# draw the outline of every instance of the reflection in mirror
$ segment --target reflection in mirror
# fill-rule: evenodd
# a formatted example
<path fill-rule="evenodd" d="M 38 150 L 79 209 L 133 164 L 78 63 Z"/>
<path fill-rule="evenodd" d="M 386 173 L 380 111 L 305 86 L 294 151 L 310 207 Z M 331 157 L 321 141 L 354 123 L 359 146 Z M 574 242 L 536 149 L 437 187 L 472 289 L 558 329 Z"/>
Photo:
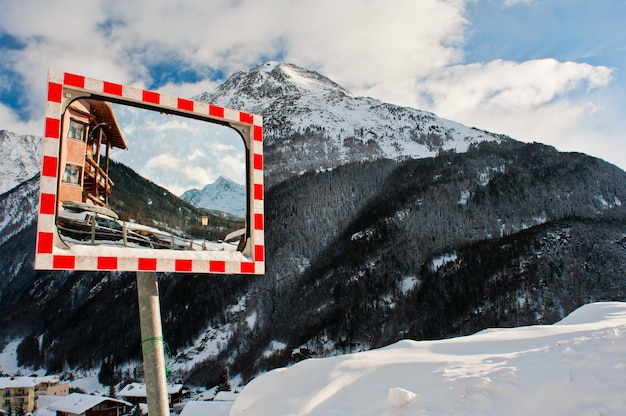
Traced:
<path fill-rule="evenodd" d="M 64 243 L 68 245 L 121 245 L 127 247 L 184 250 L 235 250 L 245 228 L 246 206 L 246 151 L 243 138 L 236 130 L 228 126 L 173 114 L 90 98 L 81 98 L 70 102 L 63 115 L 60 142 L 60 178 L 58 191 L 57 228 Z"/>

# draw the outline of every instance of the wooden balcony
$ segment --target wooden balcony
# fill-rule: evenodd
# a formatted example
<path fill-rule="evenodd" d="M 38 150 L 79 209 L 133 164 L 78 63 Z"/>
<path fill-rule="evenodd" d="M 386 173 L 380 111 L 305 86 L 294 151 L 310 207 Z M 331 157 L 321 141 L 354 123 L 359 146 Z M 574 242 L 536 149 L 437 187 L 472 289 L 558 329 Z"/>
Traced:
<path fill-rule="evenodd" d="M 107 207 L 110 194 L 114 183 L 108 176 L 108 174 L 90 157 L 86 155 L 85 162 L 83 185 L 83 201 L 91 200 L 94 204 Z"/>

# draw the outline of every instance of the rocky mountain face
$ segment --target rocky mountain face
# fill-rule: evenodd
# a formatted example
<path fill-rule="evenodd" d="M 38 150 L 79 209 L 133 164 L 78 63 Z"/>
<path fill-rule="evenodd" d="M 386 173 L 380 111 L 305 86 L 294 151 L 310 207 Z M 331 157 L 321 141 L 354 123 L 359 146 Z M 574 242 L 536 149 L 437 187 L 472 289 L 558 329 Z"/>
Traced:
<path fill-rule="evenodd" d="M 615 166 L 583 154 L 559 152 L 541 144 L 527 144 L 437 118 L 431 113 L 395 106 L 371 98 L 356 97 L 320 74 L 280 62 L 261 65 L 245 73 L 237 73 L 213 92 L 195 98 L 264 115 L 266 273 L 263 277 L 159 275 L 164 334 L 179 370 L 172 377 L 191 383 L 211 386 L 218 383 L 224 367 L 247 382 L 260 372 L 290 364 L 307 357 L 331 355 L 379 347 L 406 338 L 429 339 L 462 335 L 492 326 L 510 326 L 553 322 L 587 301 L 626 300 L 626 173 Z M 36 227 L 26 214 L 21 221 L 12 219 L 5 207 L 24 206 L 23 213 L 34 211 L 37 177 L 0 196 L 5 215 L 0 229 L 0 344 L 13 339 L 23 339 L 17 358 L 25 365 L 42 365 L 55 372 L 76 368 L 98 368 L 105 363 L 117 369 L 118 379 L 141 358 L 134 274 L 33 272 L 32 265 Z"/>
<path fill-rule="evenodd" d="M 4 130 L 0 130 L 0 155 L 2 155 L 2 160 L 0 163 L 0 195 L 30 179 L 39 173 L 41 162 L 41 151 L 42 141 L 40 137 L 28 135 L 17 135 L 11 132 Z"/>
<path fill-rule="evenodd" d="M 36 220 L 39 195 L 39 175 L 38 172 L 35 176 L 19 184 L 9 192 L 0 195 L 0 246 Z"/>

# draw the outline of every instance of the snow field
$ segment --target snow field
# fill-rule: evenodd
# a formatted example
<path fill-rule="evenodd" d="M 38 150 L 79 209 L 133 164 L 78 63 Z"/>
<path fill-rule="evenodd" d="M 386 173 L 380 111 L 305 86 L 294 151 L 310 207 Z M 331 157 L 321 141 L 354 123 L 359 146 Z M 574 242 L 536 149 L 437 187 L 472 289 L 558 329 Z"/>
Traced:
<path fill-rule="evenodd" d="M 626 411 L 626 303 L 596 303 L 580 308 L 558 325 L 486 330 L 467 337 L 436 341 L 401 341 L 386 348 L 333 358 L 306 360 L 286 369 L 274 370 L 252 381 L 239 396 L 231 411 L 231 416 L 258 415 L 334 415 L 382 415 L 387 416 L 416 415 L 623 415 Z"/>

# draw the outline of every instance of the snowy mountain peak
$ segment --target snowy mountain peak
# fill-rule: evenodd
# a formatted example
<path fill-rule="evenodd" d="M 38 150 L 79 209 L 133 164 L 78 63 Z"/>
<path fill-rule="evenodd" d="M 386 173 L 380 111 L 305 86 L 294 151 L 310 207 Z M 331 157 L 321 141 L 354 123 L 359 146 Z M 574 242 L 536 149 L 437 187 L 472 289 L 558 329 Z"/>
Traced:
<path fill-rule="evenodd" d="M 212 185 L 219 187 L 225 187 L 234 185 L 237 186 L 241 186 L 231 179 L 225 176 L 219 176 L 218 178 Z M 209 186 L 211 185 L 206 185 Z"/>
<path fill-rule="evenodd" d="M 389 104 L 370 97 L 356 97 L 342 87 L 319 73 L 290 64 L 272 61 L 257 66 L 247 72 L 237 72 L 211 93 L 203 93 L 193 98 L 200 101 L 262 115 L 264 127 L 264 144 L 267 148 L 277 146 L 276 160 L 266 168 L 266 183 L 270 186 L 296 173 L 322 169 L 331 169 L 347 163 L 385 158 L 390 159 L 421 158 L 435 156 L 443 152 L 466 152 L 470 145 L 486 141 L 500 141 L 506 138 L 440 118 L 431 113 L 412 108 Z"/>
<path fill-rule="evenodd" d="M 221 176 L 214 182 L 207 185 L 200 190 L 196 189 L 191 189 L 184 192 L 180 197 L 184 200 L 197 207 L 204 208 L 215 211 L 221 211 L 241 217 L 245 216 L 245 186 L 241 185 L 226 177 Z"/>
<path fill-rule="evenodd" d="M 310 93 L 314 93 L 318 91 L 329 92 L 339 92 L 347 96 L 353 96 L 350 92 L 331 80 L 317 72 L 301 68 L 295 65 L 277 62 L 270 62 L 264 65 L 273 68 L 270 73 L 278 77 L 281 73 L 284 79 L 291 84 L 297 86 L 301 91 L 305 91 Z"/>
<path fill-rule="evenodd" d="M 319 95 L 326 93 L 339 93 L 350 97 L 351 93 L 329 79 L 316 72 L 304 69 L 295 65 L 275 61 L 271 61 L 257 66 L 246 72 L 238 72 L 232 75 L 226 82 L 222 84 L 212 93 L 204 93 L 195 98 L 201 101 L 213 102 L 218 96 L 221 102 L 227 102 L 231 108 L 239 108 L 246 101 L 253 100 L 258 102 L 290 96 Z"/>

